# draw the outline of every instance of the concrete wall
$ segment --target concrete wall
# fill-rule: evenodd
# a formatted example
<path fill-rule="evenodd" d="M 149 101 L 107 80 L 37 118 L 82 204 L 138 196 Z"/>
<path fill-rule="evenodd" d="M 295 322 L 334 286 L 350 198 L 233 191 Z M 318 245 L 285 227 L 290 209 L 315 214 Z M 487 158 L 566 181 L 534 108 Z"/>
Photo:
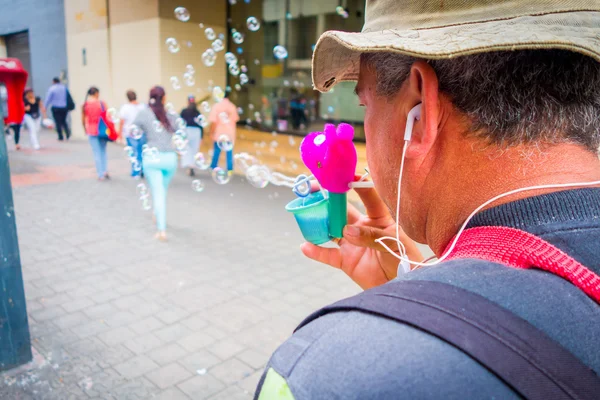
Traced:
<path fill-rule="evenodd" d="M 63 0 L 0 0 L 0 36 L 28 30 L 29 34 L 32 71 L 29 71 L 33 78 L 32 84 L 35 91 L 44 97 L 53 77 L 58 76 L 67 70 L 67 54 L 66 47 Z M 3 54 L 0 45 L 0 57 Z"/>

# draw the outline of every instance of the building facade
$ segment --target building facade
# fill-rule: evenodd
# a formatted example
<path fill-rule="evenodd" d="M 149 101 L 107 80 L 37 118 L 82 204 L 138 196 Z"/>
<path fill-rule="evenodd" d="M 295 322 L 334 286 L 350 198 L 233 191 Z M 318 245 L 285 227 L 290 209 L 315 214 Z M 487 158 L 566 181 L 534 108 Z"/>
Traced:
<path fill-rule="evenodd" d="M 354 94 L 352 83 L 342 83 L 329 93 L 321 94 L 313 90 L 310 75 L 312 51 L 319 35 L 326 30 L 360 31 L 364 20 L 364 0 L 28 0 L 0 0 L 0 58 L 4 53 L 18 57 L 31 72 L 33 88 L 39 93 L 45 93 L 52 76 L 61 76 L 66 79 L 77 106 L 81 105 L 90 86 L 98 87 L 104 100 L 111 106 L 117 107 L 124 103 L 126 90 L 136 90 L 141 101 L 146 101 L 149 89 L 158 84 L 167 88 L 168 100 L 178 109 L 184 106 L 189 95 L 193 95 L 199 100 L 212 101 L 211 90 L 218 85 L 230 93 L 230 98 L 239 108 L 241 121 L 251 127 L 266 131 L 284 131 L 301 135 L 322 128 L 324 122 L 348 122 L 355 125 L 358 138 L 364 137 L 362 125 L 363 113 Z M 224 56 L 227 51 L 235 54 L 239 71 L 228 67 Z M 217 49 L 215 63 L 207 63 L 203 56 L 207 49 Z M 178 19 L 174 12 L 177 7 L 185 7 L 190 18 Z M 277 57 L 272 50 L 277 46 L 286 50 L 287 57 Z M 254 18 L 261 26 L 257 29 L 248 26 L 248 18 Z M 74 123 L 75 136 L 83 135 L 80 124 Z M 80 107 L 71 115 L 74 121 L 80 121 Z M 185 75 L 190 69 L 194 70 L 192 79 Z M 222 48 L 216 44 L 220 39 L 223 44 Z M 214 37 L 206 32 L 214 31 Z"/>
<path fill-rule="evenodd" d="M 64 0 L 0 0 L 0 58 L 13 57 L 20 60 L 29 73 L 28 86 L 32 87 L 38 95 L 44 96 L 54 77 L 67 78 L 67 56 L 64 5 Z"/>

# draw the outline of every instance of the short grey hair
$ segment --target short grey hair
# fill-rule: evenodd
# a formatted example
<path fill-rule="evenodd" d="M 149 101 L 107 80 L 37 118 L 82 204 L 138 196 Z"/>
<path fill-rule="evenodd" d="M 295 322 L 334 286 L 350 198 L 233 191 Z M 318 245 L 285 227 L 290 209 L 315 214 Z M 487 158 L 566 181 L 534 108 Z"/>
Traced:
<path fill-rule="evenodd" d="M 493 52 L 441 60 L 426 60 L 437 73 L 440 91 L 448 95 L 456 108 L 467 116 L 471 123 L 469 133 L 485 139 L 490 143 L 505 147 L 536 142 L 552 144 L 561 143 L 577 143 L 596 153 L 600 145 L 600 63 L 582 54 L 561 50 L 525 50 L 510 52 Z M 390 97 L 395 95 L 408 77 L 412 64 L 418 59 L 391 52 L 363 53 L 360 66 L 375 69 L 377 76 L 377 91 L 380 95 Z"/>

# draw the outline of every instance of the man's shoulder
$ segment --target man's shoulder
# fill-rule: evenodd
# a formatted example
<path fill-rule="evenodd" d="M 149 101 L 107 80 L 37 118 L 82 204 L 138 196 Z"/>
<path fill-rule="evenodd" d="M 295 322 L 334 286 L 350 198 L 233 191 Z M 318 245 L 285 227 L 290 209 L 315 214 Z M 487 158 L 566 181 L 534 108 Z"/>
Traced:
<path fill-rule="evenodd" d="M 392 392 L 398 390 L 410 397 L 463 397 L 467 394 L 472 397 L 494 394 L 506 399 L 515 395 L 500 381 L 485 368 L 457 349 L 438 338 L 411 326 L 359 312 L 339 312 L 321 317 L 299 330 L 273 354 L 270 366 L 285 379 L 296 398 L 318 398 L 317 393 L 329 390 L 342 391 L 349 390 L 347 398 L 361 398 L 350 392 L 360 392 L 362 385 L 368 385 L 372 396 L 373 382 L 383 382 L 381 398 L 393 398 Z M 598 309 L 589 308 L 588 298 L 567 282 L 544 272 L 509 269 L 501 265 L 478 260 L 456 260 L 440 266 L 416 271 L 406 275 L 404 279 L 436 281 L 454 285 L 488 298 L 534 325 L 567 348 L 590 366 L 600 369 L 600 361 L 586 355 L 593 346 L 593 339 L 600 331 L 596 325 L 600 324 Z M 595 329 L 590 338 L 583 337 Z M 340 384 L 331 387 L 332 380 Z"/>

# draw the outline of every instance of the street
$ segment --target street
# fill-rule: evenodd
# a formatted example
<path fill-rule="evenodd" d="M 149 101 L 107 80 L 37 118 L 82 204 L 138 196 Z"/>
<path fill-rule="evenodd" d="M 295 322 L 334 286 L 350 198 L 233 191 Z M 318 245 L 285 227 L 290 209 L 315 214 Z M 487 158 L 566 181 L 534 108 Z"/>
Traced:
<path fill-rule="evenodd" d="M 121 145 L 109 144 L 110 181 L 96 181 L 91 150 L 87 141 L 58 142 L 53 132 L 44 131 L 41 135 L 42 151 L 28 150 L 26 136 L 23 150 L 16 152 L 11 138 L 7 136 L 16 214 L 34 361 L 18 370 L 0 374 L 0 399 L 250 399 L 272 351 L 288 336 L 302 319 L 320 307 L 359 292 L 359 288 L 339 271 L 304 258 L 299 249 L 303 240 L 292 216 L 285 211 L 284 205 L 295 197 L 290 189 L 282 187 L 255 188 L 236 175 L 228 185 L 217 185 L 205 171 L 198 174 L 206 188 L 200 193 L 191 190 L 191 179 L 181 169 L 172 181 L 167 200 L 167 243 L 156 241 L 151 211 L 144 211 L 135 189 L 138 182 L 129 177 L 128 164 Z"/>

